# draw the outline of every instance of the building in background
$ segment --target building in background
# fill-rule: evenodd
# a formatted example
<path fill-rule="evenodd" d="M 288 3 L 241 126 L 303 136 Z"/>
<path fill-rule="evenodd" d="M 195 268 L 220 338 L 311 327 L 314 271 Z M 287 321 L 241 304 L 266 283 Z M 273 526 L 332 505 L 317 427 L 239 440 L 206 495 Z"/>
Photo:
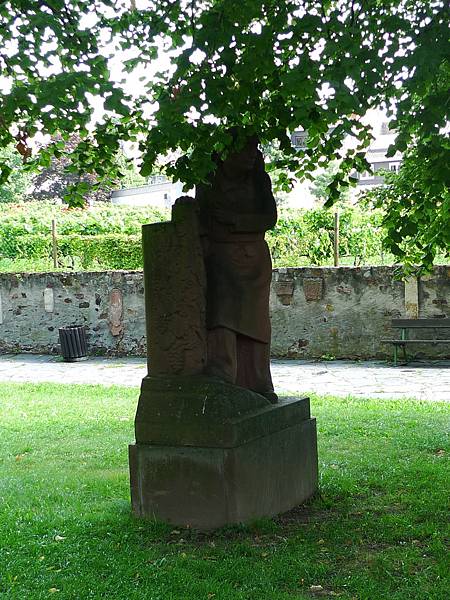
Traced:
<path fill-rule="evenodd" d="M 371 166 L 371 172 L 353 173 L 358 179 L 356 187 L 352 189 L 352 201 L 356 201 L 359 194 L 365 189 L 383 184 L 384 180 L 381 171 L 391 171 L 398 172 L 402 162 L 402 155 L 398 152 L 392 157 L 388 158 L 386 154 L 389 147 L 395 140 L 395 134 L 389 130 L 388 122 L 382 119 L 380 124 L 380 112 L 376 111 L 371 117 L 374 139 L 367 152 L 366 158 Z M 297 183 L 291 192 L 285 196 L 284 205 L 294 208 L 312 208 L 317 206 L 317 199 L 310 193 L 310 183 Z M 307 131 L 296 130 L 291 135 L 292 144 L 298 150 L 306 148 L 308 135 Z M 324 170 L 318 170 L 317 175 L 321 174 Z"/>
<path fill-rule="evenodd" d="M 371 171 L 367 171 L 355 174 L 358 178 L 358 187 L 369 187 L 383 184 L 384 180 L 379 171 L 391 171 L 398 172 L 402 161 L 402 155 L 398 152 L 392 157 L 386 157 L 387 150 L 395 142 L 395 133 L 389 130 L 389 125 L 387 121 L 382 121 L 381 125 L 373 126 L 374 140 L 367 151 L 366 158 L 371 166 Z M 292 143 L 296 150 L 302 149 L 306 148 L 308 132 L 297 130 L 292 133 L 291 138 Z"/>
<path fill-rule="evenodd" d="M 389 171 L 398 172 L 402 162 L 402 155 L 399 151 L 392 157 L 387 157 L 386 154 L 389 146 L 393 144 L 395 140 L 395 134 L 390 131 L 387 122 L 382 122 L 378 132 L 375 132 L 375 138 L 368 150 L 366 158 L 371 166 L 371 172 L 367 171 L 357 174 L 358 180 L 357 187 L 361 189 L 381 185 L 384 183 L 384 179 L 380 171 Z"/>
<path fill-rule="evenodd" d="M 141 206 L 152 206 L 161 210 L 170 209 L 176 199 L 183 194 L 182 189 L 182 182 L 171 183 L 165 176 L 159 175 L 150 177 L 147 184 L 137 187 L 132 187 L 119 190 L 113 191 L 111 195 L 111 203 L 118 205 Z"/>

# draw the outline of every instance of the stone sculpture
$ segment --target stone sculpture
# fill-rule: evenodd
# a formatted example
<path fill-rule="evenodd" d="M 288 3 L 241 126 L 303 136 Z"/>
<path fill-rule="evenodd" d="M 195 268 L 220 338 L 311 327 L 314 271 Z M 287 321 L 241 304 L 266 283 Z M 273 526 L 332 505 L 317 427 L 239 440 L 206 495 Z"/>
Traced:
<path fill-rule="evenodd" d="M 277 219 L 276 203 L 272 193 L 270 180 L 265 171 L 263 157 L 258 148 L 258 139 L 250 136 L 242 149 L 231 154 L 223 161 L 217 158 L 217 169 L 211 177 L 208 185 L 197 185 L 196 198 L 199 211 L 200 228 L 206 272 L 206 306 L 207 356 L 206 373 L 242 387 L 262 394 L 272 402 L 277 402 L 270 372 L 270 339 L 269 298 L 272 269 L 271 257 L 264 235 L 267 230 L 273 228 Z M 180 202 L 189 202 L 189 198 L 181 198 Z"/>
<path fill-rule="evenodd" d="M 269 179 L 255 138 L 249 138 L 243 147 L 232 153 L 224 160 L 216 159 L 217 167 L 208 184 L 198 186 L 195 199 L 183 196 L 174 204 L 171 222 L 143 226 L 144 270 L 148 358 L 148 375 L 143 379 L 135 423 L 136 443 L 130 446 L 131 497 L 134 513 L 139 516 L 160 518 L 176 524 L 206 529 L 278 513 L 287 510 L 311 496 L 317 487 L 317 452 L 315 420 L 310 417 L 308 398 L 283 398 L 279 405 L 273 388 L 269 365 L 270 343 L 269 292 L 271 277 L 271 259 L 264 237 L 265 231 L 274 226 L 277 216 Z"/>

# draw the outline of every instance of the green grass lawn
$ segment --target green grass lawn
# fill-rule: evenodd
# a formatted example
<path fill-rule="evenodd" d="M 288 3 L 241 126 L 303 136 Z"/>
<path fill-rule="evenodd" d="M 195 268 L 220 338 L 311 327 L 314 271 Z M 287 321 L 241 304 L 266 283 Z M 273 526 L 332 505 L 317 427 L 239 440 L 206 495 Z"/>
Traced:
<path fill-rule="evenodd" d="M 312 397 L 312 413 L 317 417 L 320 461 L 320 495 L 308 505 L 280 517 L 205 534 L 132 518 L 130 511 L 128 480 L 127 446 L 133 439 L 133 422 L 138 390 L 118 387 L 14 384 L 0 386 L 0 598 L 27 600 L 49 597 L 82 600 L 89 598 L 167 600 L 278 600 L 334 597 L 363 600 L 443 600 L 449 597 L 448 567 L 445 546 L 449 476 L 446 441 L 450 410 L 444 403 L 433 403 Z"/>

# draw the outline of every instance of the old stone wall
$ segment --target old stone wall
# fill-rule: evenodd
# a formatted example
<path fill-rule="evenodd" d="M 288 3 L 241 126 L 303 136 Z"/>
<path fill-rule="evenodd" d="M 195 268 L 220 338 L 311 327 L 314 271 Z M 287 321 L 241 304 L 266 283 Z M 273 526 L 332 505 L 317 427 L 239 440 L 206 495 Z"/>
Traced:
<path fill-rule="evenodd" d="M 95 272 L 25 274 L 0 274 L 0 351 L 58 352 L 58 328 L 70 325 L 86 325 L 90 352 L 94 354 L 146 355 L 144 304 L 143 272 L 107 271 Z"/>
<path fill-rule="evenodd" d="M 274 271 L 271 300 L 273 337 L 272 347 L 274 355 L 301 358 L 315 357 L 360 358 L 383 357 L 392 355 L 392 346 L 381 344 L 382 339 L 398 338 L 398 331 L 391 330 L 390 321 L 394 318 L 413 318 L 450 317 L 450 267 L 435 267 L 432 275 L 406 282 L 396 279 L 394 267 L 350 267 L 300 268 L 278 269 Z M 450 347 L 444 345 L 412 347 L 410 351 L 422 353 L 426 356 L 450 356 Z M 420 336 L 433 336 L 435 332 L 421 330 Z M 440 337 L 449 338 L 449 330 Z"/>
<path fill-rule="evenodd" d="M 391 356 L 391 347 L 381 344 L 381 339 L 395 337 L 396 333 L 390 329 L 390 319 L 398 317 L 450 317 L 450 266 L 435 267 L 432 275 L 405 283 L 396 279 L 394 269 L 390 267 L 339 267 L 274 269 L 271 295 L 272 347 L 273 355 L 300 358 L 324 357 L 347 358 L 363 358 Z M 0 274 L 0 353 L 24 351 L 51 353 L 59 351 L 58 328 L 69 325 L 86 325 L 90 354 L 138 355 L 144 357 L 146 350 L 143 273 L 139 272 L 108 271 L 101 272 L 22 274 Z M 415 349 L 427 356 L 450 356 L 449 345 L 426 346 Z"/>

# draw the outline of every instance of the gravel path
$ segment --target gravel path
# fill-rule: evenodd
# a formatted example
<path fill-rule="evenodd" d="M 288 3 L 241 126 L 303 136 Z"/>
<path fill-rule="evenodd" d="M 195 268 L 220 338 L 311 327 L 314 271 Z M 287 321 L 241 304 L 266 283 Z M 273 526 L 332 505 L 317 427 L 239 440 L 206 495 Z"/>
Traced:
<path fill-rule="evenodd" d="M 292 393 L 311 392 L 341 396 L 351 395 L 358 397 L 396 398 L 407 397 L 430 401 L 450 401 L 450 361 L 427 361 L 415 362 L 405 366 L 393 367 L 378 361 L 366 361 L 362 362 L 344 361 L 325 362 L 298 360 L 272 360 L 272 372 L 276 391 Z M 146 375 L 146 360 L 137 358 L 114 358 L 92 357 L 85 361 L 74 363 L 64 363 L 60 357 L 43 355 L 12 354 L 0 356 L 0 382 L 52 382 L 61 383 L 139 386 L 142 378 Z"/>

